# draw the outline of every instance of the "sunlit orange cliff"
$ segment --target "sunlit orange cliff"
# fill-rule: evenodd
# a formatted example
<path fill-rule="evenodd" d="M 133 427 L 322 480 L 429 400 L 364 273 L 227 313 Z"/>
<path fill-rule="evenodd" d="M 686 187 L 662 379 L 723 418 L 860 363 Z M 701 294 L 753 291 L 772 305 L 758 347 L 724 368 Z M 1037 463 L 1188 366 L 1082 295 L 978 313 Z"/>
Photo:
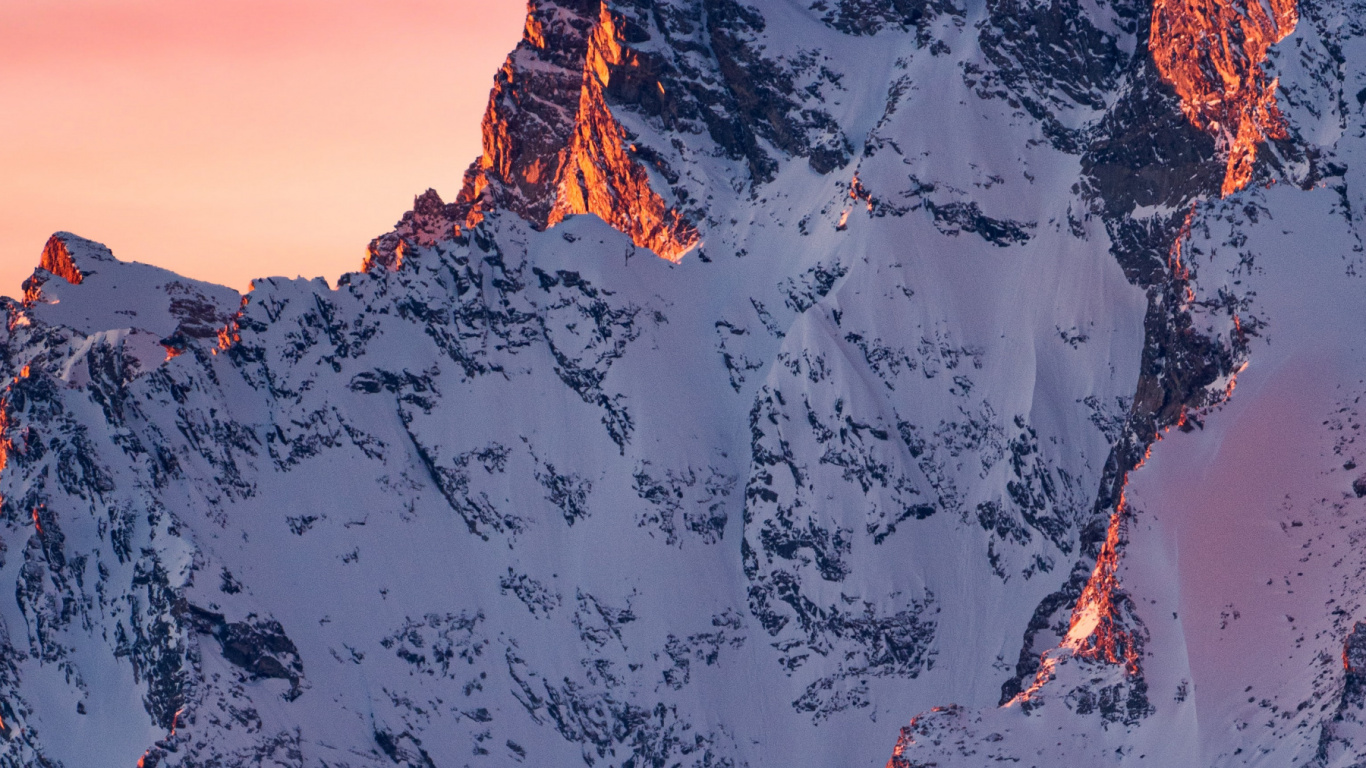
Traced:
<path fill-rule="evenodd" d="M 402 261 L 402 241 L 425 244 L 454 228 L 472 226 L 490 210 L 510 210 L 540 228 L 551 227 L 573 214 L 592 213 L 664 259 L 677 262 L 700 242 L 698 231 L 652 187 L 649 172 L 633 155 L 637 150 L 607 104 L 605 91 L 613 79 L 641 67 L 640 56 L 624 43 L 620 17 L 599 0 L 566 4 L 583 15 L 563 13 L 563 8 L 531 0 L 522 40 L 497 74 L 482 125 L 484 151 L 466 173 L 464 186 L 455 203 L 448 206 L 429 191 L 393 235 L 373 242 L 366 269 L 378 262 L 395 269 Z"/>
<path fill-rule="evenodd" d="M 1271 0 L 1270 12 L 1257 0 L 1157 0 L 1154 6 L 1149 47 L 1163 77 L 1176 88 L 1184 115 L 1200 128 L 1217 133 L 1228 156 L 1221 194 L 1227 195 L 1244 188 L 1251 179 L 1258 145 L 1266 139 L 1285 137 L 1284 119 L 1275 103 L 1276 80 L 1267 78 L 1262 66 L 1270 46 L 1292 32 L 1298 18 L 1294 0 Z M 1138 640 L 1121 617 L 1116 595 L 1122 594 L 1117 574 L 1129 512 L 1122 490 L 1094 569 L 1073 610 L 1069 630 L 1062 647 L 1083 658 L 1123 665 L 1129 674 L 1138 673 Z M 1172 249 L 1168 262 L 1175 280 L 1187 283 L 1191 274 L 1180 258 L 1183 242 L 1190 237 L 1191 209 Z M 1211 406 L 1231 396 L 1238 376 L 1235 370 L 1222 392 L 1212 394 Z M 1036 689 L 1048 675 L 1047 661 L 1034 682 Z M 1150 443 L 1134 469 L 1141 467 L 1154 446 Z M 1166 427 L 1183 425 L 1187 417 L 1183 407 L 1177 422 Z M 1185 291 L 1189 301 L 1192 289 L 1186 284 Z"/>
<path fill-rule="evenodd" d="M 1176 89 L 1183 114 L 1198 128 L 1214 134 L 1227 163 L 1220 194 L 1226 196 L 1245 188 L 1251 181 L 1258 148 L 1263 141 L 1287 137 L 1284 119 L 1276 103 L 1277 82 L 1262 69 L 1271 45 L 1286 38 L 1299 19 L 1294 0 L 1271 0 L 1269 9 L 1258 0 L 1155 0 L 1151 21 L 1150 50 L 1162 78 Z M 1120 582 L 1119 571 L 1130 515 L 1123 489 L 1129 479 L 1126 471 L 1121 478 L 1119 499 L 1110 515 L 1106 536 L 1087 581 L 1071 609 L 1068 630 L 1060 645 L 1044 654 L 1030 684 L 1006 703 L 1028 705 L 1054 677 L 1060 660 L 1070 656 L 1121 668 L 1126 676 L 1141 675 L 1142 627 L 1129 613 L 1129 601 Z M 1191 207 L 1167 258 L 1171 277 L 1183 290 L 1187 303 L 1193 300 L 1190 268 L 1182 260 L 1183 244 L 1189 239 L 1195 208 Z M 915 742 L 921 717 L 902 730 L 888 768 L 907 768 L 905 753 Z M 1232 371 L 1224 388 L 1203 394 L 1206 408 L 1230 398 L 1244 364 Z M 1133 469 L 1140 469 L 1165 431 L 1185 424 L 1188 414 L 1183 406 L 1175 423 L 1165 424 L 1140 454 Z"/>
<path fill-rule="evenodd" d="M 1269 48 L 1290 34 L 1299 20 L 1295 0 L 1268 0 L 1269 8 L 1260 0 L 1156 0 L 1153 8 L 1149 46 L 1161 77 L 1176 88 L 1183 112 L 1194 125 L 1214 135 L 1228 158 L 1221 193 L 1226 196 L 1245 187 L 1251 180 L 1258 147 L 1264 140 L 1286 138 L 1284 119 L 1276 104 L 1277 79 L 1269 78 L 1263 68 Z"/>

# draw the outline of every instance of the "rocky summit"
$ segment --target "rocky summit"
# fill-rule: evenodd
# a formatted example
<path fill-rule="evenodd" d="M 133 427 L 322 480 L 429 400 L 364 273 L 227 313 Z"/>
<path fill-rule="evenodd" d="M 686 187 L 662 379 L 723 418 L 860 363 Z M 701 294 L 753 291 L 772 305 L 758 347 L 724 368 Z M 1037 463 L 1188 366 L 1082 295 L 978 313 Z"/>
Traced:
<path fill-rule="evenodd" d="M 259 279 L 246 295 L 127 260 L 76 234 L 54 234 L 20 296 L 0 302 L 0 766 L 419 768 L 532 765 L 627 768 L 1095 766 L 1341 768 L 1366 764 L 1366 526 L 1366 252 L 1366 4 L 1343 0 L 531 0 L 522 40 L 495 75 L 478 157 L 459 190 L 427 191 L 340 281 Z"/>

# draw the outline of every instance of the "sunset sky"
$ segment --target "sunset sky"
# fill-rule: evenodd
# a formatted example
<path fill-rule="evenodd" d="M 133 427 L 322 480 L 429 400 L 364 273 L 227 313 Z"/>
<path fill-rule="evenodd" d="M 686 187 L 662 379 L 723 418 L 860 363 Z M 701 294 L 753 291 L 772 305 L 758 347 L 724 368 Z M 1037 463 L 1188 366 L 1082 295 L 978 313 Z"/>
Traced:
<path fill-rule="evenodd" d="M 0 9 L 0 256 L 0 294 L 16 296 L 51 232 L 64 229 L 108 244 L 120 258 L 157 264 L 193 277 L 245 289 L 253 277 L 270 275 L 335 277 L 358 267 L 369 239 L 388 230 L 422 190 L 433 186 L 449 200 L 458 192 L 463 171 L 479 152 L 479 122 L 495 72 L 520 35 L 526 5 L 519 0 L 2 0 Z"/>

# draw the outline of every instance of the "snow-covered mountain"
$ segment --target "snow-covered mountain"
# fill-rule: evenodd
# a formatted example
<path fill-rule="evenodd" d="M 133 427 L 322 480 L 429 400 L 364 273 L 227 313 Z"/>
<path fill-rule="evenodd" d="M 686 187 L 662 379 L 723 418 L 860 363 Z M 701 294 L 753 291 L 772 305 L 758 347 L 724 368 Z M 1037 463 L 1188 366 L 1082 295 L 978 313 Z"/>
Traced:
<path fill-rule="evenodd" d="M 523 39 L 496 77 L 484 125 L 485 149 L 450 204 L 429 190 L 340 282 L 260 279 L 246 296 L 129 261 L 71 233 L 54 234 L 0 333 L 0 585 L 15 585 L 0 602 L 0 766 L 615 766 L 621 768 L 780 766 L 1353 766 L 1366 758 L 1366 453 L 1356 444 L 1366 388 L 1366 261 L 1358 227 L 1366 204 L 1366 5 L 1344 0 L 531 0 Z"/>

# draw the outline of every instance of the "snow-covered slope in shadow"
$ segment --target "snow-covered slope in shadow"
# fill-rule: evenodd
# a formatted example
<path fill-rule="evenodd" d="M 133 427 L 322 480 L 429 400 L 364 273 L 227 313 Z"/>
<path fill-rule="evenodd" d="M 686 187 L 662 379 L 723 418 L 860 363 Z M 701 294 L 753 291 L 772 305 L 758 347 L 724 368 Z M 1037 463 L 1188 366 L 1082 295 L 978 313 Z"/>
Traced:
<path fill-rule="evenodd" d="M 1223 198 L 1232 146 L 1189 115 L 1150 49 L 1152 8 L 1136 4 L 891 2 L 739 3 L 729 0 L 533 0 L 524 40 L 498 75 L 485 122 L 486 151 L 450 204 L 430 190 L 339 284 L 263 278 L 245 296 L 116 258 L 100 245 L 58 234 L 0 330 L 0 582 L 16 588 L 0 605 L 0 764 L 285 765 L 863 765 L 884 763 L 905 721 L 894 764 L 978 765 L 988 753 L 1047 765 L 1164 758 L 1169 765 L 1235 764 L 1247 755 L 1333 761 L 1354 750 L 1353 683 L 1330 665 L 1355 625 L 1350 532 L 1354 458 L 1309 459 L 1347 439 L 1353 383 L 1357 199 L 1350 140 L 1357 40 L 1348 7 L 1302 3 L 1297 31 L 1266 54 L 1279 74 L 1284 137 L 1267 131 L 1248 188 Z M 1286 576 L 1324 608 L 1292 611 L 1257 591 Z M 1316 546 L 1345 551 L 1342 565 L 1295 565 Z M 1267 689 L 1264 728 L 1235 687 Z M 1244 443 L 1283 432 L 1281 447 L 1255 452 Z"/>

